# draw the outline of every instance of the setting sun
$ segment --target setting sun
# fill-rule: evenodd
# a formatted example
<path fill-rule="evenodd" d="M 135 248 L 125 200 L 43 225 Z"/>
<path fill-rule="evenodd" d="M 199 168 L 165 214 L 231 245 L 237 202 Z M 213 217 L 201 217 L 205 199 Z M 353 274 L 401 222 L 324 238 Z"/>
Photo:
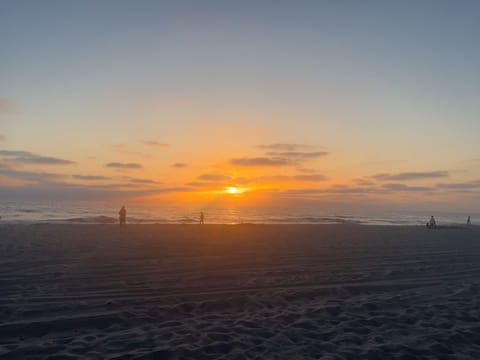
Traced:
<path fill-rule="evenodd" d="M 239 189 L 235 187 L 227 187 L 226 190 L 228 193 L 233 194 L 237 194 L 239 193 Z"/>

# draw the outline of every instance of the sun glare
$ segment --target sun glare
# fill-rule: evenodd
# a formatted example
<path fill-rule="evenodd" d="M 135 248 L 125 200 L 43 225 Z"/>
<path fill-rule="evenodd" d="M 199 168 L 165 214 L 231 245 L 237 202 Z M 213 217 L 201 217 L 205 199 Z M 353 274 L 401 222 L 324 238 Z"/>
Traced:
<path fill-rule="evenodd" d="M 227 187 L 226 190 L 229 194 L 237 194 L 239 193 L 239 189 L 235 187 Z"/>

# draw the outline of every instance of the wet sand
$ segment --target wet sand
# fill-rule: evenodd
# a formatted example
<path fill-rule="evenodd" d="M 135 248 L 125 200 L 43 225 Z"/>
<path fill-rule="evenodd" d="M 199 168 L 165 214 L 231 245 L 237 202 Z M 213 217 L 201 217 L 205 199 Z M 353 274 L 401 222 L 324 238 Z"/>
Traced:
<path fill-rule="evenodd" d="M 128 225 L 124 229 L 114 225 L 15 225 L 1 224 L 0 229 L 0 358 L 7 359 L 480 359 L 480 231 L 479 227 L 429 230 L 421 227 L 334 225 Z"/>

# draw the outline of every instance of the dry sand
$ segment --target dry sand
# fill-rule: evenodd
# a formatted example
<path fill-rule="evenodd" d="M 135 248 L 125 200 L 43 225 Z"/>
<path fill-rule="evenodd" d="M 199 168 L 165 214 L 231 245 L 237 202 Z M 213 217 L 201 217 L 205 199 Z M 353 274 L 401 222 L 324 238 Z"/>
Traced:
<path fill-rule="evenodd" d="M 420 227 L 395 227 L 340 225 L 132 225 L 122 228 L 111 225 L 0 225 L 0 358 L 5 359 L 480 359 L 480 228 L 428 230 Z"/>

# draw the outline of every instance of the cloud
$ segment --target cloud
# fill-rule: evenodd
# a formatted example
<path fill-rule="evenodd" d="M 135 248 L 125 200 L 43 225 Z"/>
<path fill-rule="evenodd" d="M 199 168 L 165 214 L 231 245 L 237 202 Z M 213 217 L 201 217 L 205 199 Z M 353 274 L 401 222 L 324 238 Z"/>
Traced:
<path fill-rule="evenodd" d="M 438 178 L 442 178 L 450 176 L 448 171 L 432 171 L 430 172 L 407 172 L 396 174 L 390 174 L 386 173 L 382 174 L 378 174 L 371 176 L 373 178 L 377 180 L 384 181 L 405 181 L 425 179 Z"/>
<path fill-rule="evenodd" d="M 480 188 L 480 180 L 474 180 L 476 181 L 472 181 L 460 183 L 442 183 L 436 184 L 437 188 L 443 189 L 458 190 L 467 190 L 476 189 Z"/>
<path fill-rule="evenodd" d="M 107 180 L 111 179 L 110 177 L 91 175 L 72 175 L 73 178 L 81 180 L 93 181 L 102 180 Z"/>
<path fill-rule="evenodd" d="M 322 151 L 320 152 L 302 152 L 291 151 L 287 152 L 267 152 L 266 155 L 271 156 L 275 158 L 279 157 L 280 158 L 287 158 L 297 160 L 316 158 L 325 156 L 329 154 L 330 153 Z"/>
<path fill-rule="evenodd" d="M 258 145 L 257 148 L 271 151 L 265 151 L 264 156 L 256 157 L 248 157 L 231 159 L 229 164 L 240 166 L 260 167 L 262 166 L 267 167 L 299 165 L 303 162 L 308 160 L 325 156 L 329 154 L 328 152 L 324 151 L 306 152 L 300 151 L 295 151 L 299 148 L 310 148 L 310 146 L 297 144 L 292 144 L 276 143 L 278 144 L 262 145 Z"/>
<path fill-rule="evenodd" d="M 260 167 L 264 166 L 271 167 L 282 166 L 295 165 L 295 163 L 288 159 L 279 158 L 259 157 L 254 157 L 252 158 L 238 158 L 230 160 L 230 164 L 238 166 L 253 167 Z"/>
<path fill-rule="evenodd" d="M 143 141 L 142 143 L 145 145 L 153 147 L 164 148 L 166 148 L 170 146 L 170 145 L 165 143 L 161 143 L 157 141 Z"/>
<path fill-rule="evenodd" d="M 2 142 L 6 141 L 6 137 L 4 135 L 0 134 L 0 142 Z"/>
<path fill-rule="evenodd" d="M 420 186 L 409 186 L 404 184 L 393 183 L 389 184 L 385 184 L 380 187 L 363 186 L 357 187 L 351 187 L 344 184 L 337 184 L 325 189 L 312 188 L 298 189 L 291 189 L 286 191 L 287 194 L 302 195 L 329 194 L 388 194 L 394 192 L 426 192 L 436 190 L 432 187 Z"/>
<path fill-rule="evenodd" d="M 124 163 L 116 162 L 113 162 L 105 164 L 106 167 L 118 169 L 130 170 L 143 169 L 143 165 L 142 165 L 138 163 Z"/>
<path fill-rule="evenodd" d="M 172 167 L 179 168 L 183 168 L 189 166 L 185 163 L 175 163 L 170 166 Z"/>
<path fill-rule="evenodd" d="M 384 189 L 392 191 L 398 191 L 423 192 L 430 191 L 434 190 L 434 188 L 425 186 L 409 186 L 405 184 L 395 183 L 390 183 L 380 186 Z"/>
<path fill-rule="evenodd" d="M 301 195 L 329 194 L 358 194 L 373 193 L 377 190 L 375 188 L 359 187 L 351 187 L 341 185 L 337 186 L 334 186 L 330 188 L 322 189 L 315 188 L 293 189 L 286 190 L 286 194 Z"/>
<path fill-rule="evenodd" d="M 193 182 L 188 182 L 186 185 L 194 187 L 203 187 L 216 188 L 223 187 L 227 186 L 227 184 L 222 182 L 218 182 L 210 181 L 206 182 L 198 181 L 191 181 Z"/>
<path fill-rule="evenodd" d="M 295 180 L 308 181 L 314 182 L 321 181 L 325 181 L 329 179 L 327 177 L 323 175 L 318 174 L 316 175 L 297 175 L 293 177 Z"/>
<path fill-rule="evenodd" d="M 6 157 L 9 162 L 21 163 L 25 164 L 48 165 L 67 165 L 76 164 L 76 162 L 59 158 L 47 156 L 40 155 L 25 151 L 0 150 L 0 156 Z"/>
<path fill-rule="evenodd" d="M 142 184 L 161 184 L 163 183 L 153 180 L 149 179 L 135 178 L 129 178 L 128 180 L 133 183 Z"/>
<path fill-rule="evenodd" d="M 247 183 L 257 183 L 280 182 L 300 181 L 309 182 L 322 182 L 328 179 L 325 175 L 316 174 L 318 175 L 305 175 L 285 176 L 281 175 L 275 176 L 266 176 L 249 179 Z"/>
<path fill-rule="evenodd" d="M 182 187 L 139 189 L 122 189 L 125 185 L 111 184 L 106 184 L 97 186 L 62 183 L 47 183 L 24 186 L 0 186 L 0 198 L 7 200 L 26 200 L 30 201 L 35 200 L 91 200 L 120 199 L 124 200 L 130 198 L 145 196 L 151 196 L 165 194 L 192 191 L 187 187 Z M 115 214 L 118 209 L 113 209 L 111 214 Z"/>
<path fill-rule="evenodd" d="M 215 188 L 229 186 L 234 186 L 238 182 L 231 177 L 227 175 L 221 174 L 210 173 L 206 174 L 202 174 L 195 178 L 201 181 L 193 181 L 186 184 L 194 187 L 206 187 Z"/>
<path fill-rule="evenodd" d="M 22 171 L 10 169 L 6 169 L 0 168 L 0 176 L 4 176 L 12 179 L 43 183 L 64 178 L 65 175 L 43 172 L 36 172 Z"/>
<path fill-rule="evenodd" d="M 298 149 L 305 148 L 311 148 L 311 146 L 302 144 L 279 143 L 274 143 L 274 144 L 261 145 L 257 145 L 257 148 L 266 150 L 283 151 L 294 151 Z"/>
<path fill-rule="evenodd" d="M 372 181 L 367 179 L 354 179 L 353 182 L 360 186 L 371 186 L 375 185 L 375 182 Z"/>
<path fill-rule="evenodd" d="M 233 179 L 229 176 L 220 174 L 202 174 L 197 177 L 197 179 L 201 180 L 214 181 L 230 181 Z"/>

